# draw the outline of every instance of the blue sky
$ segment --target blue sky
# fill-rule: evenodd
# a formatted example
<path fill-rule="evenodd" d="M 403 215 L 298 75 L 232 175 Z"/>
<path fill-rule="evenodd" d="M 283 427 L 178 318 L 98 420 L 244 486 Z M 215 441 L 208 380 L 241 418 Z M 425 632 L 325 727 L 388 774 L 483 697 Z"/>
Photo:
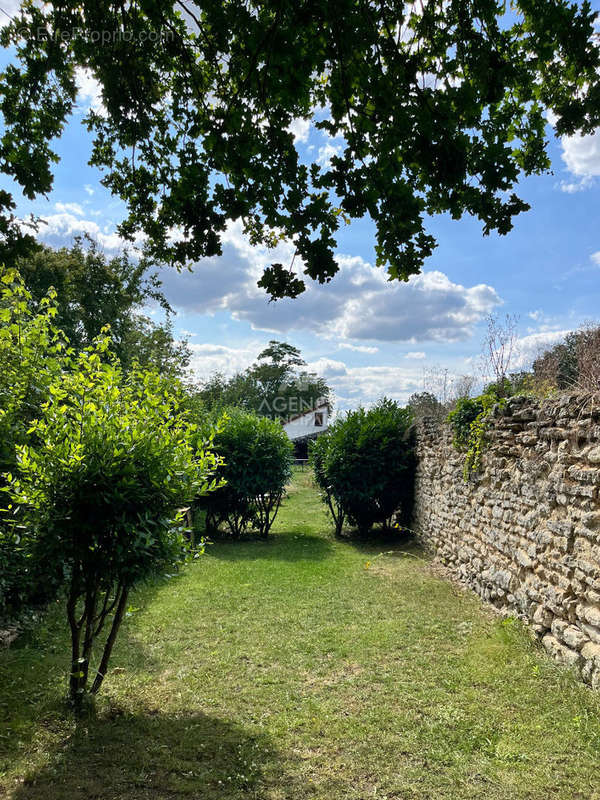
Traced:
<path fill-rule="evenodd" d="M 487 313 L 517 314 L 520 340 L 516 366 L 527 364 L 540 348 L 585 322 L 600 319 L 600 226 L 598 216 L 600 193 L 600 132 L 591 136 L 551 141 L 553 174 L 524 179 L 517 191 L 533 208 L 516 219 L 514 230 L 507 236 L 482 236 L 480 222 L 467 217 L 457 222 L 440 216 L 428 223 L 439 244 L 424 273 L 406 284 L 388 283 L 383 273 L 373 267 L 374 230 L 369 220 L 355 222 L 339 233 L 338 250 L 341 271 L 327 287 L 313 286 L 297 300 L 271 303 L 255 283 L 265 264 L 289 259 L 289 246 L 275 253 L 251 247 L 236 224 L 226 233 L 223 257 L 200 262 L 192 273 L 163 272 L 164 292 L 177 310 L 176 332 L 188 338 L 194 354 L 193 369 L 201 379 L 217 369 L 229 374 L 248 365 L 272 337 L 298 346 L 311 366 L 327 378 L 335 390 L 339 409 L 372 402 L 384 393 L 402 401 L 424 386 L 424 374 L 441 365 L 454 374 L 479 373 L 479 358 Z M 74 236 L 85 231 L 96 237 L 110 256 L 123 245 L 114 231 L 123 214 L 123 206 L 100 185 L 100 171 L 87 166 L 91 143 L 81 121 L 88 106 L 99 103 L 97 88 L 90 76 L 80 75 L 79 107 L 57 147 L 60 158 L 52 193 L 33 202 L 19 200 L 19 214 L 37 213 L 48 222 L 40 230 L 40 238 L 52 245 L 70 244 Z M 298 146 L 308 158 L 326 158 L 338 144 L 306 124 L 297 124 Z M 5 179 L 0 185 L 15 190 Z"/>

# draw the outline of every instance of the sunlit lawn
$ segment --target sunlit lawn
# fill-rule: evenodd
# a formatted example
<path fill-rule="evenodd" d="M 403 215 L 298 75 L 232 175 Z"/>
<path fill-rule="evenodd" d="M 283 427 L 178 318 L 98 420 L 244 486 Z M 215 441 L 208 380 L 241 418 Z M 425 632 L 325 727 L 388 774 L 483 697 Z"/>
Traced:
<path fill-rule="evenodd" d="M 435 576 L 417 548 L 405 539 L 357 543 L 335 541 L 307 472 L 298 472 L 270 541 L 218 542 L 182 574 L 137 592 L 114 654 L 113 666 L 95 714 L 75 723 L 63 705 L 68 648 L 60 609 L 51 611 L 42 625 L 0 656 L 0 796 L 53 799 L 114 798 L 301 799 L 509 798 L 600 798 L 600 698 L 544 657 L 520 625 L 491 616 L 474 596 Z"/>

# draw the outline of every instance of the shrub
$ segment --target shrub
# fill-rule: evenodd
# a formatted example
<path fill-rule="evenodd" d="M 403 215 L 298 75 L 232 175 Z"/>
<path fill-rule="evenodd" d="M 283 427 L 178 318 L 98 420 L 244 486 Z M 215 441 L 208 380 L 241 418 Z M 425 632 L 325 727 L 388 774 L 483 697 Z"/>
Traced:
<path fill-rule="evenodd" d="M 317 484 L 333 516 L 337 535 L 341 534 L 343 525 L 346 520 L 363 533 L 368 532 L 376 522 L 388 527 L 396 511 L 407 509 L 410 501 L 411 471 L 413 464 L 413 453 L 410 433 L 412 417 L 409 409 L 401 408 L 393 401 L 383 399 L 372 410 L 359 409 L 339 418 L 311 447 L 311 459 Z"/>
<path fill-rule="evenodd" d="M 19 273 L 14 270 L 0 268 L 0 408 L 0 488 L 5 485 L 4 473 L 15 469 L 16 461 L 16 446 L 27 442 L 30 423 L 40 412 L 42 404 L 48 399 L 49 384 L 59 374 L 67 346 L 65 339 L 52 323 L 56 312 L 56 297 L 53 290 L 35 307 Z M 0 617 L 18 612 L 21 605 L 48 600 L 52 587 L 37 574 L 37 565 L 31 560 L 22 531 L 9 528 L 4 520 L 0 518 Z"/>
<path fill-rule="evenodd" d="M 566 335 L 563 341 L 556 344 L 540 356 L 533 364 L 533 370 L 536 382 L 542 386 L 571 391 L 594 392 L 600 391 L 600 325 L 588 325 Z"/>
<path fill-rule="evenodd" d="M 105 627 L 109 629 L 90 691 L 93 695 L 100 689 L 132 586 L 185 558 L 187 549 L 180 508 L 199 493 L 213 490 L 217 484 L 209 479 L 218 464 L 209 447 L 196 445 L 197 431 L 180 412 L 180 392 L 176 383 L 136 367 L 125 376 L 117 362 L 110 357 L 107 338 L 82 353 L 49 384 L 49 400 L 31 426 L 32 444 L 17 445 L 16 475 L 7 475 L 12 530 L 22 530 L 34 563 L 43 564 L 50 580 L 67 585 L 66 611 L 71 634 L 70 696 L 78 706 L 88 690 L 88 677 L 94 645 Z"/>
<path fill-rule="evenodd" d="M 328 453 L 336 423 L 331 428 L 309 444 L 309 460 L 314 471 L 315 481 L 321 492 L 321 496 L 330 511 L 334 523 L 336 536 L 341 536 L 345 520 L 345 513 L 344 509 L 337 500 L 334 491 L 334 487 L 328 476 Z"/>
<path fill-rule="evenodd" d="M 226 415 L 224 426 L 215 436 L 214 443 L 215 450 L 223 461 L 216 474 L 226 483 L 219 491 L 199 500 L 197 506 L 206 512 L 206 526 L 209 531 L 225 522 L 233 535 L 239 536 L 250 527 L 256 528 L 263 537 L 267 536 L 277 515 L 286 485 L 290 480 L 293 460 L 293 446 L 282 428 L 280 422 L 238 409 L 231 409 Z"/>

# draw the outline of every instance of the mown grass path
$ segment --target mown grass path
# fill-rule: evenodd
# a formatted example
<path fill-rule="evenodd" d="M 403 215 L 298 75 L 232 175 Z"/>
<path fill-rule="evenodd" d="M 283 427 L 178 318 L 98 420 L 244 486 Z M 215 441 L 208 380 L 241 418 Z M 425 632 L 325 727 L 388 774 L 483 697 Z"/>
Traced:
<path fill-rule="evenodd" d="M 0 796 L 50 800 L 161 798 L 300 800 L 450 798 L 593 800 L 600 797 L 600 697 L 548 661 L 518 624 L 491 616 L 475 597 L 436 577 L 418 550 L 405 541 L 362 544 L 335 541 L 307 473 L 297 473 L 271 541 L 219 542 L 179 577 L 161 581 L 135 595 L 95 717 L 74 722 L 62 707 L 67 643 L 58 609 L 13 649 L 0 653 Z"/>

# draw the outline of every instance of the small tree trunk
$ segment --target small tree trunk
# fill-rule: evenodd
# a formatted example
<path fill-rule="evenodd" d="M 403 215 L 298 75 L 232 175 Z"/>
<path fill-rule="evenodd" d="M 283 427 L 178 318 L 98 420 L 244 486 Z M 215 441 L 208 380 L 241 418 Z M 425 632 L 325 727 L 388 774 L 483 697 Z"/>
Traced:
<path fill-rule="evenodd" d="M 98 595 L 96 587 L 86 589 L 85 601 L 84 616 L 81 620 L 85 619 L 85 631 L 83 643 L 81 662 L 81 671 L 83 674 L 81 677 L 81 686 L 83 693 L 86 690 L 91 656 L 94 638 L 94 627 L 97 610 L 97 601 Z"/>
<path fill-rule="evenodd" d="M 344 511 L 338 506 L 334 502 L 329 494 L 326 497 L 326 501 L 331 513 L 335 526 L 335 533 L 336 537 L 341 537 L 345 518 Z"/>
<path fill-rule="evenodd" d="M 84 672 L 82 668 L 82 660 L 80 656 L 80 649 L 81 627 L 77 620 L 76 612 L 77 600 L 77 573 L 71 576 L 71 583 L 67 605 L 67 615 L 70 628 L 71 638 L 71 668 L 69 684 L 69 697 L 76 709 L 80 707 L 84 692 Z"/>
<path fill-rule="evenodd" d="M 123 618 L 126 607 L 128 596 L 128 588 L 120 587 L 121 595 L 118 603 L 113 621 L 104 649 L 101 661 L 95 678 L 90 691 L 93 694 L 97 694 L 101 686 L 107 670 L 114 643 Z"/>

